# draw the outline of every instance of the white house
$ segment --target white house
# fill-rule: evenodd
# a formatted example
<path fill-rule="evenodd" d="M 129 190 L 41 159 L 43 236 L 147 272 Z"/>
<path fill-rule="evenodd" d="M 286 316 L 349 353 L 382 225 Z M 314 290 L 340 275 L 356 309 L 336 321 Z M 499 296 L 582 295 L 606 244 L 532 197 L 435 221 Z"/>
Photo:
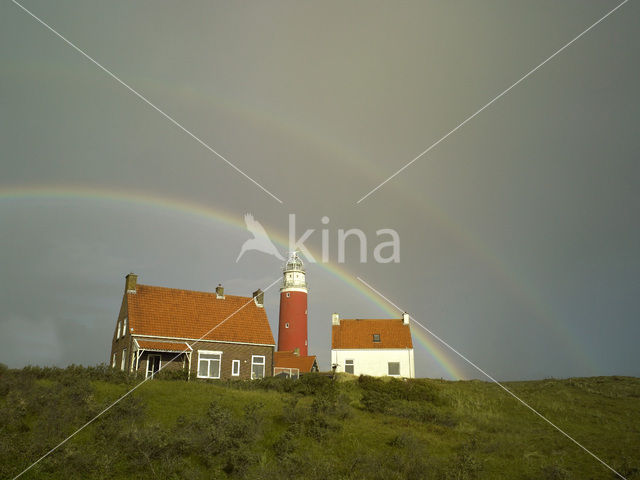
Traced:
<path fill-rule="evenodd" d="M 408 314 L 404 313 L 402 319 L 340 319 L 339 315 L 335 312 L 332 316 L 332 342 L 331 359 L 332 367 L 338 372 L 344 372 L 357 375 L 388 376 L 411 378 L 415 378 L 414 354 Z"/>

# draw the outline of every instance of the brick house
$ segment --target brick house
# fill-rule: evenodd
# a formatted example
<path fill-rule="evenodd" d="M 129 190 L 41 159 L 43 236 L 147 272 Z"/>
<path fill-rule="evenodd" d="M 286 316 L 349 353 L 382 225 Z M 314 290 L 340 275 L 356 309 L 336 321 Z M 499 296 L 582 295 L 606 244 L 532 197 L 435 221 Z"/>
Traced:
<path fill-rule="evenodd" d="M 332 316 L 332 339 L 331 362 L 335 371 L 349 373 L 357 375 L 388 376 L 411 378 L 415 378 L 414 354 L 408 313 L 403 314 L 403 318 L 397 319 L 340 319 L 339 315 L 335 312 Z"/>
<path fill-rule="evenodd" d="M 273 375 L 273 358 L 275 343 L 263 304 L 264 293 L 259 289 L 250 297 L 225 295 L 222 287 L 218 286 L 215 293 L 143 285 L 137 284 L 137 274 L 128 274 L 126 278 L 124 295 L 113 338 L 110 360 L 112 367 L 147 376 L 152 375 L 159 370 L 186 370 L 188 378 L 219 379 L 242 379 L 259 378 Z"/>

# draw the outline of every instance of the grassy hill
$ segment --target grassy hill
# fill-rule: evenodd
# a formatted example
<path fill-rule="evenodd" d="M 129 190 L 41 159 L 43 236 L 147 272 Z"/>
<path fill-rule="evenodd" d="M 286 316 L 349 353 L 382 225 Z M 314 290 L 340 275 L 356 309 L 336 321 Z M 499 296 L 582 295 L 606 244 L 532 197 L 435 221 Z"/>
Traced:
<path fill-rule="evenodd" d="M 296 381 L 271 378 L 252 382 L 190 382 L 157 379 L 147 382 L 21 478 L 60 479 L 78 478 L 203 479 L 229 478 L 264 479 L 289 478 L 329 480 L 334 479 L 598 479 L 617 478 L 609 470 L 492 383 L 477 381 L 452 382 L 426 379 L 407 381 L 338 377 L 335 381 L 315 374 Z M 60 369 L 26 368 L 22 370 L 0 369 L 0 478 L 11 478 L 136 384 L 136 380 L 103 366 Z M 630 480 L 640 478 L 640 379 L 625 377 L 596 377 L 507 383 L 509 388 Z"/>

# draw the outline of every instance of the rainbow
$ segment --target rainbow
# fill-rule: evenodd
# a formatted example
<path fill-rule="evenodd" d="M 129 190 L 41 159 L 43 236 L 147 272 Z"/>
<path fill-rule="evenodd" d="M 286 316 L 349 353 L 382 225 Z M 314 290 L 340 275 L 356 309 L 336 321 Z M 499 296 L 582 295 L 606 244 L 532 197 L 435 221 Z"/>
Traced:
<path fill-rule="evenodd" d="M 57 199 L 85 200 L 90 199 L 119 203 L 140 205 L 188 215 L 220 223 L 245 231 L 246 227 L 240 215 L 232 215 L 227 212 L 200 204 L 180 199 L 156 196 L 141 192 L 127 192 L 99 187 L 85 187 L 61 185 L 34 185 L 15 187 L 0 187 L 0 200 Z M 392 318 L 399 317 L 401 313 L 357 280 L 355 276 L 344 269 L 333 264 L 320 262 L 316 264 L 372 302 Z M 437 341 L 413 328 L 413 337 L 440 366 L 454 379 L 462 379 L 466 377 L 462 371 L 449 357 Z M 287 236 L 268 228 L 271 239 L 286 251 L 288 244 Z M 317 252 L 310 252 L 317 258 L 322 258 Z"/>

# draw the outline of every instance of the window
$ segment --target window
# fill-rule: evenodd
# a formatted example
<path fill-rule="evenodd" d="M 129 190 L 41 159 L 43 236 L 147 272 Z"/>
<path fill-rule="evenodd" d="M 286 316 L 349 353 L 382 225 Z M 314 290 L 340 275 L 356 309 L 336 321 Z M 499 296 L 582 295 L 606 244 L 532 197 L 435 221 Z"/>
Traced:
<path fill-rule="evenodd" d="M 114 352 L 112 360 L 112 368 L 116 368 L 116 355 Z"/>
<path fill-rule="evenodd" d="M 157 354 L 149 354 L 147 358 L 147 367 L 145 379 L 150 376 L 153 377 L 155 373 L 159 371 L 161 367 L 161 355 Z"/>
<path fill-rule="evenodd" d="M 123 349 L 122 353 L 121 366 L 121 370 L 123 370 L 123 372 L 126 368 L 126 358 L 127 350 L 125 349 Z"/>
<path fill-rule="evenodd" d="M 123 320 L 122 334 L 123 338 L 126 334 L 127 330 L 127 318 L 126 316 Z"/>
<path fill-rule="evenodd" d="M 116 340 L 120 338 L 121 325 L 120 321 L 118 321 L 117 326 L 116 336 Z"/>
<path fill-rule="evenodd" d="M 399 376 L 400 374 L 400 363 L 398 362 L 388 362 L 388 375 L 393 376 Z"/>
<path fill-rule="evenodd" d="M 252 363 L 251 378 L 256 379 L 263 378 L 265 374 L 265 356 L 261 356 L 253 355 L 252 358 Z"/>
<path fill-rule="evenodd" d="M 380 334 L 373 334 L 373 342 L 375 343 L 379 343 L 380 341 Z"/>
<path fill-rule="evenodd" d="M 345 364 L 344 369 L 346 373 L 354 374 L 354 360 L 352 359 L 347 359 L 349 360 L 345 360 Z"/>
<path fill-rule="evenodd" d="M 206 351 L 198 351 L 198 372 L 197 376 L 200 378 L 220 378 L 220 370 L 221 356 L 222 352 Z"/>
<path fill-rule="evenodd" d="M 239 376 L 240 374 L 240 360 L 233 360 L 232 365 L 232 376 Z"/>

